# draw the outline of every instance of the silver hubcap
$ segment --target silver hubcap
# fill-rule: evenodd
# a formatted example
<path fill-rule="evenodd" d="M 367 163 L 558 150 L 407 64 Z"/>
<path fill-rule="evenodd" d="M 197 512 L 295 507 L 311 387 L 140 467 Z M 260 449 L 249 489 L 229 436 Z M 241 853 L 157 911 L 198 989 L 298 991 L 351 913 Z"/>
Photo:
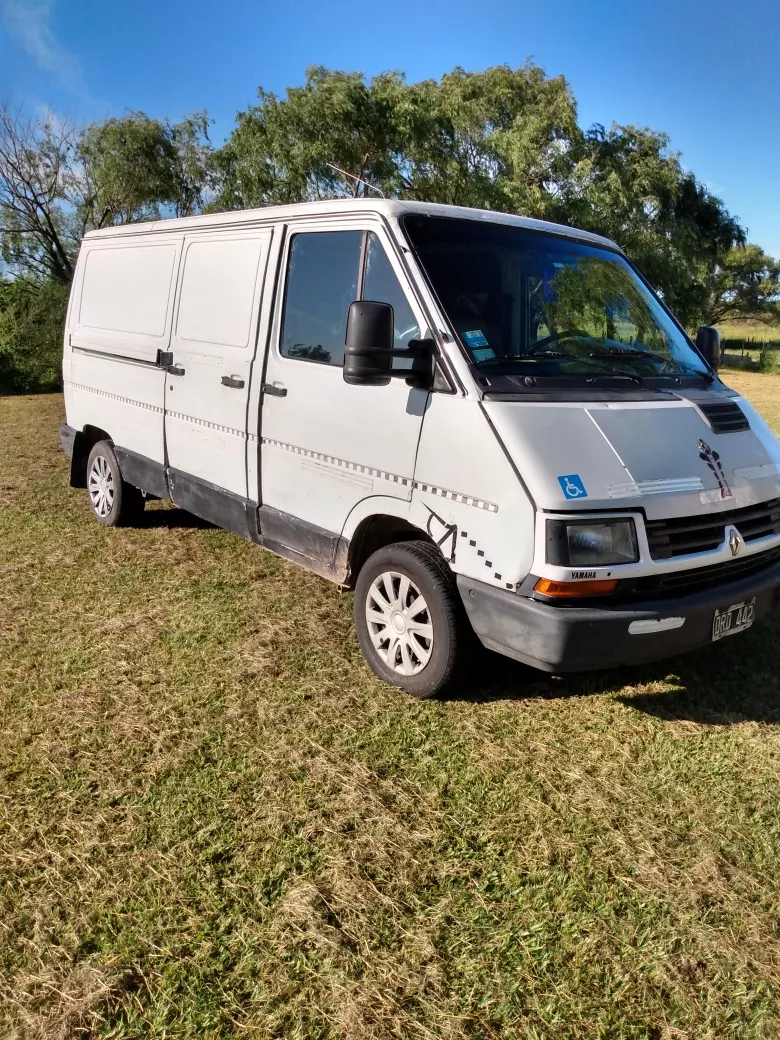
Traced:
<path fill-rule="evenodd" d="M 417 587 L 409 577 L 397 572 L 383 572 L 372 582 L 367 595 L 365 609 L 368 631 L 374 647 L 381 658 L 392 670 L 406 676 L 418 674 L 429 662 L 433 647 L 433 628 L 427 603 Z"/>
<path fill-rule="evenodd" d="M 94 510 L 101 518 L 108 516 L 114 504 L 114 478 L 108 463 L 104 457 L 98 455 L 94 460 L 91 467 L 88 480 L 88 490 Z"/>

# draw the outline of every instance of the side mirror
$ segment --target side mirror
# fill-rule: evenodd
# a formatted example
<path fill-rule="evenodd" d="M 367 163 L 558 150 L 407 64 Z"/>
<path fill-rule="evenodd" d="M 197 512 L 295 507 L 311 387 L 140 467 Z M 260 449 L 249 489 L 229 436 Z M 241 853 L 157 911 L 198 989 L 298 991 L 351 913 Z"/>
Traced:
<path fill-rule="evenodd" d="M 348 384 L 381 386 L 390 383 L 394 337 L 394 313 L 391 305 L 372 301 L 355 301 L 349 307 L 346 332 L 343 378 Z"/>
<path fill-rule="evenodd" d="M 698 328 L 696 339 L 696 347 L 703 357 L 716 372 L 719 368 L 721 359 L 721 337 L 719 332 L 716 328 L 709 326 L 702 326 Z"/>
<path fill-rule="evenodd" d="M 407 349 L 394 349 L 394 313 L 391 305 L 372 301 L 355 301 L 349 307 L 347 323 L 343 372 L 344 381 L 351 385 L 386 386 L 393 377 L 403 378 L 410 387 L 426 389 L 432 385 L 434 344 L 432 340 L 411 340 Z M 413 361 L 411 368 L 393 370 L 392 364 L 394 357 Z"/>

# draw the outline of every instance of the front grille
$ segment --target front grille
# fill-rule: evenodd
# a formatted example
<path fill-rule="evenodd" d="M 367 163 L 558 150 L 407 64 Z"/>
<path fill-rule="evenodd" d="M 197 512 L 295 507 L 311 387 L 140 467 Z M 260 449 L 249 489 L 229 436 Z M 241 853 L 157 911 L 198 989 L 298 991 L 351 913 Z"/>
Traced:
<path fill-rule="evenodd" d="M 621 583 L 621 594 L 626 599 L 645 599 L 649 597 L 662 598 L 679 596 L 713 587 L 743 578 L 759 572 L 774 563 L 780 561 L 780 546 L 764 552 L 740 559 L 736 559 L 704 567 L 654 576 L 641 577 L 631 582 Z"/>
<path fill-rule="evenodd" d="M 707 419 L 714 432 L 719 433 L 737 432 L 750 429 L 748 420 L 738 405 L 732 401 L 701 404 L 698 406 Z"/>
<path fill-rule="evenodd" d="M 762 537 L 780 533 L 780 498 L 754 506 L 699 516 L 649 521 L 645 524 L 651 558 L 656 560 L 671 559 L 685 554 L 711 551 L 719 547 L 724 541 L 726 524 L 735 526 L 746 543 Z"/>

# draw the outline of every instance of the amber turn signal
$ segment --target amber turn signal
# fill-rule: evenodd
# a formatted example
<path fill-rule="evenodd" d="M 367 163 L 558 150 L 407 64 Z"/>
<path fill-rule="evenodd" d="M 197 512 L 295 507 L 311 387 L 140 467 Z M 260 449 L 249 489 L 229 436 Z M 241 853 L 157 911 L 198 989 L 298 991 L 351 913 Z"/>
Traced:
<path fill-rule="evenodd" d="M 616 579 L 610 580 L 592 580 L 568 582 L 542 578 L 537 581 L 534 591 L 549 597 L 580 597 L 606 595 L 615 592 L 618 583 Z"/>

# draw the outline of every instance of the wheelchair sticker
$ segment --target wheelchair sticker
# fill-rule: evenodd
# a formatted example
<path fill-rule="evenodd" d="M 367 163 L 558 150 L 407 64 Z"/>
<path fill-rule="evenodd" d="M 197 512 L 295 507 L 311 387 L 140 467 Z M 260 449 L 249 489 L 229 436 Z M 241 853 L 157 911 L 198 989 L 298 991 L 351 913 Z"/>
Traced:
<path fill-rule="evenodd" d="M 558 480 L 566 499 L 574 499 L 587 497 L 587 492 L 579 475 L 575 474 L 558 476 Z"/>

